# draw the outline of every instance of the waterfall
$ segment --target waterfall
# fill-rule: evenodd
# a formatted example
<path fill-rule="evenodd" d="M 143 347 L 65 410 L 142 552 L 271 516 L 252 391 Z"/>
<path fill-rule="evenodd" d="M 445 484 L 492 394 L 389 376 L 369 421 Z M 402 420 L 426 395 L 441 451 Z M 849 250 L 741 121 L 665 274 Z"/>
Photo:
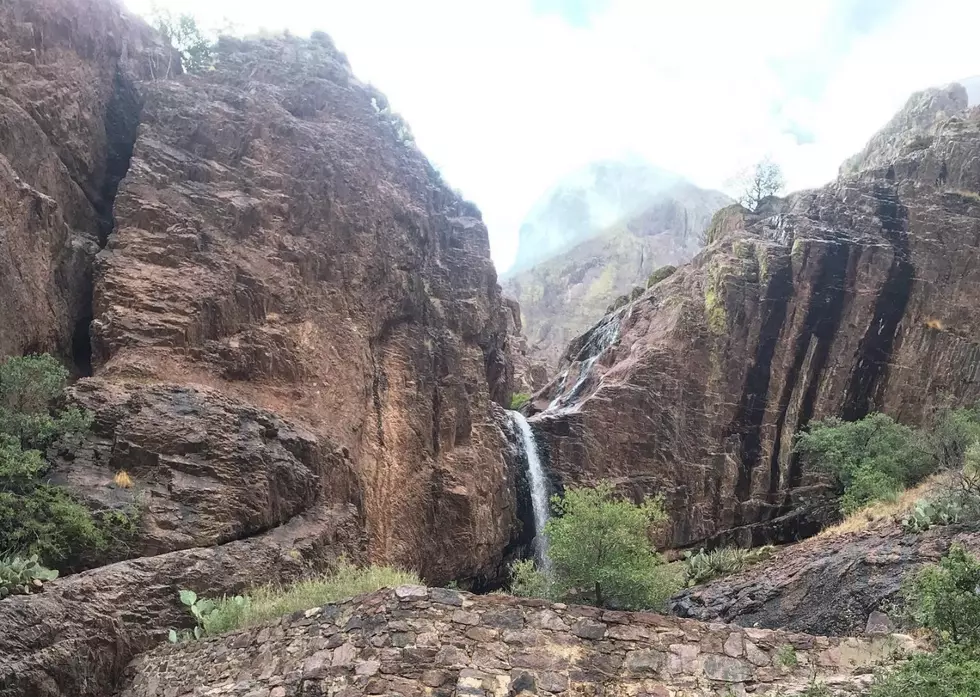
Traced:
<path fill-rule="evenodd" d="M 534 547 L 536 564 L 543 571 L 549 574 L 551 565 L 548 553 L 547 540 L 543 533 L 549 518 L 549 490 L 548 481 L 543 468 L 534 435 L 530 425 L 524 415 L 517 411 L 509 411 L 510 417 L 516 425 L 520 435 L 527 462 L 535 529 Z"/>

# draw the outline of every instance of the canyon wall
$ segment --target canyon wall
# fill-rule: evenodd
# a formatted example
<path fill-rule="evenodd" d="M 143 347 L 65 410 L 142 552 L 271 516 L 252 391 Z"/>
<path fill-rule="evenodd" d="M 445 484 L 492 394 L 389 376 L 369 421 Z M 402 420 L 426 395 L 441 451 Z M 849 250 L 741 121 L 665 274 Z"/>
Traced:
<path fill-rule="evenodd" d="M 494 583 L 520 536 L 515 465 L 508 457 L 503 425 L 521 347 L 512 309 L 501 297 L 480 212 L 451 191 L 410 140 L 382 94 L 358 81 L 327 35 L 220 41 L 212 68 L 201 75 L 182 74 L 180 56 L 114 0 L 10 0 L 0 5 L 0 305 L 0 356 L 51 351 L 83 378 L 70 389 L 69 401 L 94 414 L 94 428 L 79 442 L 58 444 L 49 454 L 51 480 L 69 487 L 95 508 L 140 512 L 139 533 L 116 557 L 84 561 L 92 570 L 60 579 L 42 593 L 0 602 L 0 695 L 103 695 L 131 655 L 158 641 L 181 616 L 177 588 L 215 595 L 288 579 L 333 565 L 338 557 L 411 567 L 433 582 Z M 133 481 L 130 488 L 113 482 L 121 470 Z"/>
<path fill-rule="evenodd" d="M 917 95 L 835 182 L 823 188 L 768 201 L 754 214 L 736 206 L 719 212 L 710 228 L 711 244 L 688 265 L 605 318 L 569 346 L 558 376 L 535 397 L 533 423 L 548 449 L 556 478 L 566 485 L 610 478 L 635 496 L 663 492 L 674 522 L 665 543 L 687 545 L 728 540 L 745 544 L 790 539 L 811 533 L 837 511 L 824 497 L 825 482 L 792 453 L 793 437 L 812 420 L 832 416 L 854 419 L 881 410 L 910 425 L 924 423 L 938 407 L 973 403 L 980 395 L 978 329 L 980 194 L 980 111 L 968 110 L 965 89 L 955 85 Z"/>

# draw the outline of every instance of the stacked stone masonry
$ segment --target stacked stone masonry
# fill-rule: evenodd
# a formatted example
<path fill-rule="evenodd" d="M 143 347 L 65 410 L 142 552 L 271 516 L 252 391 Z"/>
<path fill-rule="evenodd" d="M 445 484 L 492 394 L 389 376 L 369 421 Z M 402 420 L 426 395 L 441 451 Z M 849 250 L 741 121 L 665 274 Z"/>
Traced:
<path fill-rule="evenodd" d="M 827 686 L 835 694 L 862 694 L 875 664 L 915 650 L 914 641 L 903 635 L 840 639 L 671 618 L 651 613 L 609 611 L 497 595 L 475 596 L 446 589 L 405 586 L 289 616 L 271 625 L 247 629 L 221 637 L 160 648 L 138 658 L 129 666 L 123 697 L 267 697 L 385 695 L 448 697 L 454 696 L 565 695 L 625 695 L 659 697 L 701 697 L 709 695 L 799 695 L 816 682 Z"/>

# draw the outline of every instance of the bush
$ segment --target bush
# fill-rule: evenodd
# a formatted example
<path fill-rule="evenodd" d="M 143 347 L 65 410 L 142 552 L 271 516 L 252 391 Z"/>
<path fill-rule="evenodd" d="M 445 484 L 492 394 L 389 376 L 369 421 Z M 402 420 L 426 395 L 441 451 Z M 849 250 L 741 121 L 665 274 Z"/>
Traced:
<path fill-rule="evenodd" d="M 980 695 L 980 662 L 976 654 L 954 647 L 949 647 L 934 654 L 916 656 L 893 671 L 881 671 L 876 674 L 870 697 L 964 697 Z"/>
<path fill-rule="evenodd" d="M 677 267 L 673 265 L 666 265 L 658 268 L 652 272 L 648 278 L 647 283 L 648 288 L 673 275 L 676 271 Z"/>
<path fill-rule="evenodd" d="M 0 364 L 0 432 L 16 437 L 24 448 L 42 449 L 62 435 L 86 431 L 91 425 L 92 416 L 77 409 L 52 410 L 52 405 L 62 398 L 70 374 L 52 355 L 41 355 L 9 358 Z"/>
<path fill-rule="evenodd" d="M 123 544 L 135 532 L 137 518 L 121 511 L 92 512 L 68 491 L 43 481 L 48 466 L 40 450 L 53 440 L 89 428 L 91 416 L 76 409 L 59 410 L 53 407 L 62 397 L 69 373 L 50 355 L 10 358 L 0 364 L 0 551 L 23 557 L 37 556 L 43 565 L 63 570 L 76 568 L 86 559 L 101 556 L 115 544 Z"/>
<path fill-rule="evenodd" d="M 980 441 L 980 411 L 976 408 L 963 408 L 954 410 L 945 410 L 941 412 L 925 439 L 937 462 L 937 470 L 960 470 L 966 462 L 969 449 Z"/>
<path fill-rule="evenodd" d="M 667 517 L 660 499 L 648 499 L 639 505 L 616 499 L 611 483 L 603 483 L 593 489 L 583 488 L 567 490 L 564 497 L 552 497 L 553 506 L 559 517 L 551 519 L 545 527 L 554 568 L 556 594 L 566 598 L 585 599 L 595 605 L 624 608 L 660 608 L 669 596 L 678 589 L 673 576 L 664 570 L 663 560 L 651 547 L 649 536 L 650 529 L 665 522 Z"/>
<path fill-rule="evenodd" d="M 721 548 L 707 553 L 703 548 L 696 553 L 685 552 L 684 567 L 684 585 L 689 586 L 701 584 L 715 578 L 736 573 L 751 565 L 769 558 L 775 549 L 771 546 L 765 546 L 760 548 L 750 550 L 738 548 Z"/>
<path fill-rule="evenodd" d="M 898 423 L 885 414 L 874 414 L 854 422 L 844 422 L 835 418 L 814 422 L 809 431 L 798 436 L 794 449 L 810 464 L 831 474 L 840 493 L 842 510 L 846 515 L 875 501 L 894 499 L 902 489 L 919 481 L 936 470 L 938 462 L 928 446 L 923 446 L 922 439 L 916 431 Z"/>
<path fill-rule="evenodd" d="M 201 624 L 206 634 L 213 635 L 263 623 L 296 612 L 348 599 L 383 588 L 409 584 L 420 585 L 421 581 L 415 574 L 390 567 L 372 566 L 361 569 L 343 562 L 334 573 L 301 581 L 285 587 L 267 586 L 256 589 L 244 596 L 226 597 L 214 602 L 214 608 L 202 617 Z"/>
<path fill-rule="evenodd" d="M 903 590 L 907 609 L 914 623 L 929 630 L 940 644 L 953 644 L 980 650 L 980 595 L 977 591 L 980 586 L 980 562 L 959 545 L 953 545 L 939 563 L 927 565 L 912 576 Z"/>
<path fill-rule="evenodd" d="M 512 395 L 509 404 L 509 409 L 515 411 L 519 410 L 530 401 L 531 397 L 530 393 L 520 392 Z"/>
<path fill-rule="evenodd" d="M 513 563 L 510 567 L 510 591 L 512 595 L 522 597 L 552 599 L 552 585 L 546 574 L 542 571 L 537 569 L 534 561 L 530 559 L 525 559 Z"/>

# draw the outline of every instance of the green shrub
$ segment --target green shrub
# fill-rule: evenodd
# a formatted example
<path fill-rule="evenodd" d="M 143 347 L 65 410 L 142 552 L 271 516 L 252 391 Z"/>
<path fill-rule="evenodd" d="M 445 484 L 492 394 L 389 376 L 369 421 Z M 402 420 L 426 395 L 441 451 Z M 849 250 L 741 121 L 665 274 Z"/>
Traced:
<path fill-rule="evenodd" d="M 648 288 L 664 280 L 672 275 L 676 272 L 677 267 L 673 265 L 666 265 L 658 268 L 653 271 L 648 278 L 647 283 L 647 288 Z"/>
<path fill-rule="evenodd" d="M 536 568 L 535 562 L 530 559 L 515 561 L 510 567 L 510 591 L 512 595 L 523 597 L 552 599 L 552 584 L 545 573 Z"/>
<path fill-rule="evenodd" d="M 635 300 L 640 297 L 643 293 L 645 289 L 643 286 L 635 286 L 632 290 L 629 297 L 631 301 Z"/>
<path fill-rule="evenodd" d="M 124 544 L 135 532 L 139 516 L 122 511 L 105 511 L 94 513 L 67 490 L 43 481 L 48 465 L 39 449 L 45 447 L 55 439 L 87 429 L 91 423 L 91 416 L 76 409 L 60 410 L 54 407 L 62 397 L 69 373 L 50 355 L 9 358 L 0 364 L 0 551 L 23 557 L 37 556 L 43 565 L 65 570 L 76 568 L 85 561 L 103 557 L 115 546 Z"/>
<path fill-rule="evenodd" d="M 869 697 L 971 697 L 980 694 L 980 660 L 975 653 L 956 647 L 948 647 L 934 654 L 917 655 L 894 670 L 877 672 Z"/>
<path fill-rule="evenodd" d="M 968 450 L 980 441 L 980 412 L 976 407 L 942 411 L 927 434 L 925 440 L 937 461 L 937 470 L 960 470 L 966 462 Z"/>
<path fill-rule="evenodd" d="M 512 395 L 509 404 L 509 409 L 515 411 L 519 410 L 529 402 L 532 396 L 528 393 L 520 392 Z"/>
<path fill-rule="evenodd" d="M 953 545 L 939 563 L 926 565 L 910 578 L 903 589 L 908 613 L 914 623 L 929 630 L 940 644 L 954 644 L 980 650 L 980 595 L 977 591 L 980 586 L 980 562 L 959 545 Z"/>
<path fill-rule="evenodd" d="M 736 573 L 751 565 L 768 558 L 772 555 L 774 548 L 770 546 L 765 546 L 760 548 L 748 550 L 739 548 L 722 548 L 708 552 L 702 548 L 696 554 L 689 551 L 685 552 L 684 567 L 685 573 L 684 582 L 687 587 L 707 582 L 712 579 Z"/>
<path fill-rule="evenodd" d="M 66 369 L 52 356 L 46 354 L 31 356 L 9 358 L 0 364 L 0 432 L 16 437 L 24 448 L 43 449 L 59 436 L 87 431 L 91 424 L 91 415 L 74 408 L 57 411 L 51 408 L 62 397 L 69 375 Z"/>
<path fill-rule="evenodd" d="M 938 463 L 934 454 L 916 431 L 898 423 L 885 414 L 874 414 L 854 422 L 844 422 L 835 418 L 814 422 L 808 432 L 798 435 L 794 450 L 810 464 L 831 474 L 841 495 L 841 506 L 844 513 L 850 513 L 878 500 L 892 500 L 903 488 L 916 483 L 936 470 Z"/>
<path fill-rule="evenodd" d="M 214 602 L 215 607 L 200 620 L 205 634 L 214 635 L 263 623 L 296 612 L 351 598 L 383 588 L 404 585 L 418 585 L 422 583 L 415 574 L 390 567 L 374 566 L 358 568 L 343 562 L 334 573 L 301 581 L 285 587 L 267 586 L 258 588 L 244 596 L 226 597 Z"/>
<path fill-rule="evenodd" d="M 16 594 L 28 594 L 40 590 L 45 582 L 57 579 L 58 571 L 49 569 L 40 564 L 36 555 L 25 558 L 19 557 L 11 557 L 0 559 L 0 599 Z"/>
<path fill-rule="evenodd" d="M 775 661 L 778 666 L 789 668 L 794 668 L 798 665 L 799 660 L 794 647 L 791 645 L 787 644 L 780 647 L 777 652 L 775 657 Z"/>
<path fill-rule="evenodd" d="M 638 505 L 616 498 L 611 484 L 603 483 L 593 489 L 583 488 L 568 489 L 563 497 L 556 496 L 551 500 L 558 517 L 551 519 L 545 528 L 554 567 L 554 582 L 557 595 L 564 598 L 584 600 L 598 606 L 659 609 L 670 595 L 679 589 L 674 575 L 665 570 L 662 558 L 652 549 L 649 538 L 651 528 L 663 524 L 667 518 L 661 499 L 648 499 Z"/>

